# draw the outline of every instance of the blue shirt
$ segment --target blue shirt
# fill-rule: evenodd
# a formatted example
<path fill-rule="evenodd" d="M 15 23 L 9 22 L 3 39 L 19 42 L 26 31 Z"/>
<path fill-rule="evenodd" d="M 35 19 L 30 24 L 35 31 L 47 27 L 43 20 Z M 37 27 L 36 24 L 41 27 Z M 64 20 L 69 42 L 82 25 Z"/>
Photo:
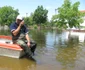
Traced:
<path fill-rule="evenodd" d="M 20 30 L 18 34 L 15 36 L 14 36 L 12 32 L 17 29 L 19 25 L 15 22 L 10 25 L 10 29 L 12 34 L 12 38 L 13 40 L 17 40 L 20 36 L 20 34 L 24 34 L 24 35 L 28 33 L 28 29 L 27 29 L 26 25 L 23 25 Z"/>

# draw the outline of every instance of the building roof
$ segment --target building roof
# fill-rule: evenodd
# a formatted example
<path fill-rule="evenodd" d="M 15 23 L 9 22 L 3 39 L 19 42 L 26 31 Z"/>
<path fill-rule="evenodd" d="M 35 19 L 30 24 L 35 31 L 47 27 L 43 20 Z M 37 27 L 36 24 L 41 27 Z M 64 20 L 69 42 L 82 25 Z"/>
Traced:
<path fill-rule="evenodd" d="M 85 10 L 81 10 L 80 12 L 84 13 L 85 11 Z"/>

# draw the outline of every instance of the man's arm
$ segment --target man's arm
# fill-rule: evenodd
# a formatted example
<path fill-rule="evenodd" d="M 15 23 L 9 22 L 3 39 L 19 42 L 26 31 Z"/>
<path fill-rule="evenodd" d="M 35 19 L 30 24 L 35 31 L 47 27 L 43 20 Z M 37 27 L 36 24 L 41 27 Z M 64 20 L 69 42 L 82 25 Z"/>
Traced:
<path fill-rule="evenodd" d="M 12 32 L 15 37 L 19 32 L 21 28 L 21 27 L 24 23 L 24 21 L 22 21 L 19 25 L 17 29 Z"/>
<path fill-rule="evenodd" d="M 17 29 L 12 32 L 15 37 L 19 32 L 21 28 L 21 25 L 19 25 Z"/>

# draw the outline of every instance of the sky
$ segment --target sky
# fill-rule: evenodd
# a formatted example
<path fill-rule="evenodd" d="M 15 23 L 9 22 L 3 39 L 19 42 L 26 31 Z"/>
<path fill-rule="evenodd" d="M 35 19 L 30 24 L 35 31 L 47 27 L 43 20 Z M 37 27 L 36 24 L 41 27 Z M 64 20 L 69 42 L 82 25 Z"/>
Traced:
<path fill-rule="evenodd" d="M 28 16 L 35 11 L 36 8 L 37 10 L 37 6 L 39 6 L 43 5 L 44 9 L 47 9 L 48 11 L 48 19 L 50 20 L 53 14 L 54 16 L 55 12 L 55 9 L 58 9 L 56 8 L 61 7 L 62 3 L 63 5 L 64 0 L 0 0 L 0 7 L 7 6 L 11 6 L 15 8 L 13 9 L 18 9 L 20 14 L 20 15 L 25 16 L 26 16 L 26 12 L 27 13 L 27 17 Z M 85 0 L 69 0 L 73 3 L 72 4 L 78 1 L 80 2 L 79 9 L 80 10 L 85 10 Z"/>

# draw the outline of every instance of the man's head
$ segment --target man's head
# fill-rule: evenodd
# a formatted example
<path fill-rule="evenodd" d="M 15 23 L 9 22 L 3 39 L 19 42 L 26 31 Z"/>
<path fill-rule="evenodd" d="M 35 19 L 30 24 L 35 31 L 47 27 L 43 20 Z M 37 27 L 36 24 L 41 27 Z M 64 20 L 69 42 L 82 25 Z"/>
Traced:
<path fill-rule="evenodd" d="M 23 21 L 23 17 L 20 15 L 19 14 L 16 18 L 16 22 L 19 24 Z"/>

